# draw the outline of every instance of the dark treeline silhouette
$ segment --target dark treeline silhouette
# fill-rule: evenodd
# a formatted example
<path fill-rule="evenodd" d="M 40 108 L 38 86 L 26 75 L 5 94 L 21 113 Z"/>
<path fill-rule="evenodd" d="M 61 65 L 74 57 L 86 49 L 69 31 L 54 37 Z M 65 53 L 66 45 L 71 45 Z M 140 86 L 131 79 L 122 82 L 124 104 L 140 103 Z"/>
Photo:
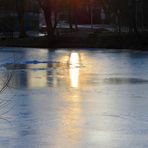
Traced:
<path fill-rule="evenodd" d="M 21 38 L 26 36 L 26 26 L 25 28 L 26 21 L 31 24 L 32 23 L 31 19 L 35 19 L 32 17 L 28 22 L 28 19 L 25 19 L 25 17 L 26 13 L 33 12 L 37 13 L 39 12 L 39 8 L 36 2 L 32 0 L 10 0 L 4 1 L 6 0 L 0 0 L 0 32 L 6 33 L 10 35 L 13 31 L 19 31 L 19 37 L 21 37 Z"/>
<path fill-rule="evenodd" d="M 0 10 L 1 14 L 0 18 L 2 18 L 2 14 L 8 14 L 17 13 L 17 21 L 19 25 L 18 30 L 20 33 L 20 37 L 26 37 L 25 18 L 25 13 L 29 11 L 37 11 L 38 13 L 42 10 L 45 18 L 47 29 L 48 38 L 51 39 L 56 35 L 56 30 L 58 22 L 62 20 L 68 22 L 70 30 L 78 30 L 78 24 L 82 23 L 86 24 L 112 24 L 115 28 L 117 32 L 121 33 L 122 31 L 127 32 L 133 32 L 137 34 L 145 29 L 148 25 L 147 17 L 148 15 L 148 11 L 147 7 L 148 3 L 147 0 L 6 0 L 0 0 Z M 6 26 L 11 25 L 10 30 L 12 27 L 11 23 L 7 23 L 10 21 L 5 21 L 0 21 L 0 23 Z M 11 15 L 7 15 L 8 20 L 9 20 Z M 10 27 L 5 27 L 8 28 Z M 3 30 L 5 29 L 0 29 Z"/>

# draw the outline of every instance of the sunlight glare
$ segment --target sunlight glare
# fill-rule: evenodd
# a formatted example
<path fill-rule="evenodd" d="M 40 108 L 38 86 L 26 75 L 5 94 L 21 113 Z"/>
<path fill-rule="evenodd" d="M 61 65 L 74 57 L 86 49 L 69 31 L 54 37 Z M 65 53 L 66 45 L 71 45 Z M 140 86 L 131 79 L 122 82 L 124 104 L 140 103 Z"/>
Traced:
<path fill-rule="evenodd" d="M 79 59 L 79 54 L 75 52 L 73 52 L 72 54 L 71 52 L 70 59 L 70 77 L 71 87 L 76 88 L 78 88 L 79 84 L 79 66 L 78 68 L 79 64 L 80 57 Z"/>
<path fill-rule="evenodd" d="M 73 68 L 73 66 L 76 67 L 79 63 L 79 54 L 75 52 L 73 52 L 72 54 L 71 52 L 70 59 L 70 64 Z"/>

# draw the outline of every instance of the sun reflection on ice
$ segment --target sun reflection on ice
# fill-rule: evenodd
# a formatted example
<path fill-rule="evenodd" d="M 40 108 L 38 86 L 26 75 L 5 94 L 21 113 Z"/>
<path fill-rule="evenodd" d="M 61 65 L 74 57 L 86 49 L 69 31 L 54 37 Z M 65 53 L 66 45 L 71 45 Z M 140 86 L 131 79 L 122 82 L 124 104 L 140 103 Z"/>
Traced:
<path fill-rule="evenodd" d="M 78 53 L 74 52 L 73 51 L 70 55 L 70 61 L 69 59 L 70 68 L 69 73 L 70 71 L 70 79 L 71 87 L 76 88 L 80 87 L 79 86 L 79 74 L 80 68 L 79 67 L 80 59 L 80 55 Z"/>

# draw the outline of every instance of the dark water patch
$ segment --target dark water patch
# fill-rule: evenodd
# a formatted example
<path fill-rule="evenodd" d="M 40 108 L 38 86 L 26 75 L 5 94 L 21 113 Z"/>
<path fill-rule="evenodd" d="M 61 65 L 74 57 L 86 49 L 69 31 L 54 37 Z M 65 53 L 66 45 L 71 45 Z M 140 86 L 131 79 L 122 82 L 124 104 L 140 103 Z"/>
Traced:
<path fill-rule="evenodd" d="M 132 84 L 130 85 L 139 84 L 148 84 L 148 80 L 147 79 L 135 78 L 126 78 L 122 77 L 118 78 L 114 77 L 112 78 L 95 78 L 87 80 L 87 85 L 93 85 L 93 86 L 105 84 L 106 85 L 125 85 L 123 84 L 127 85 Z"/>
<path fill-rule="evenodd" d="M 104 83 L 109 84 L 148 84 L 148 80 L 147 79 L 135 78 L 106 78 L 105 80 L 104 78 Z"/>
<path fill-rule="evenodd" d="M 28 69 L 33 70 L 48 70 L 49 68 L 62 67 L 64 64 L 65 66 L 65 64 L 58 62 L 52 62 L 46 61 L 48 62 L 44 61 L 42 62 L 36 61 L 26 61 L 28 62 L 20 63 L 8 63 L 4 65 L 3 66 L 7 68 L 9 70 L 21 70 L 26 69 L 30 70 Z"/>
<path fill-rule="evenodd" d="M 2 66 L 6 68 L 9 70 L 24 70 L 22 69 L 27 70 L 25 69 L 30 70 L 28 69 L 33 70 L 48 70 L 52 68 L 64 68 L 62 67 L 69 68 L 77 68 L 86 67 L 83 65 L 78 63 L 75 65 L 74 66 L 67 62 L 50 61 L 40 61 L 35 60 L 31 61 L 27 61 L 14 63 L 7 63 Z"/>
<path fill-rule="evenodd" d="M 40 61 L 36 60 L 33 60 L 29 61 L 24 61 L 19 64 L 49 64 L 58 63 L 60 62 L 52 61 Z"/>

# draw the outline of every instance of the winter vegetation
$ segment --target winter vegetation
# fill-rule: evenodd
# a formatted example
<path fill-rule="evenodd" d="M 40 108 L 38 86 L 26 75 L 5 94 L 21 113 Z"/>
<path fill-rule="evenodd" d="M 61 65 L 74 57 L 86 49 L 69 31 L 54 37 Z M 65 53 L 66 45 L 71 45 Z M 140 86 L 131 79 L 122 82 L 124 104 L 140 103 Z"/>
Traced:
<path fill-rule="evenodd" d="M 93 37 L 100 36 L 100 34 L 104 36 L 104 32 L 110 34 L 112 38 L 116 38 L 115 36 L 117 35 L 122 38 L 126 38 L 130 35 L 136 36 L 140 42 L 140 44 L 146 44 L 144 40 L 147 38 L 147 34 L 148 20 L 147 22 L 148 13 L 147 6 L 148 2 L 145 0 L 53 0 L 11 0 L 3 1 L 5 0 L 0 0 L 1 5 L 0 12 L 1 12 L 0 17 L 0 28 L 1 36 L 14 38 L 14 34 L 19 32 L 19 37 L 22 38 L 29 36 L 27 32 L 30 31 L 36 31 L 48 36 L 46 36 L 45 40 L 48 39 L 46 46 L 52 46 L 53 42 L 57 42 L 57 39 L 63 39 L 65 34 L 67 38 L 67 32 L 72 36 L 74 36 L 74 32 L 77 32 L 77 37 L 72 40 L 78 40 L 82 33 L 85 37 Z M 40 25 L 44 21 L 39 19 L 42 14 L 46 25 L 42 26 Z M 63 23 L 66 27 L 66 29 L 62 27 Z M 95 28 L 96 24 L 100 27 Z M 43 46 L 43 43 L 40 43 L 40 46 Z M 86 23 L 89 27 L 85 27 Z M 81 24 L 84 27 L 80 27 Z M 110 26 L 107 29 L 106 26 Z M 7 43 L 4 42 L 2 45 Z M 38 35 L 40 38 L 42 40 L 40 36 Z M 12 43 L 9 45 L 13 45 Z"/>

